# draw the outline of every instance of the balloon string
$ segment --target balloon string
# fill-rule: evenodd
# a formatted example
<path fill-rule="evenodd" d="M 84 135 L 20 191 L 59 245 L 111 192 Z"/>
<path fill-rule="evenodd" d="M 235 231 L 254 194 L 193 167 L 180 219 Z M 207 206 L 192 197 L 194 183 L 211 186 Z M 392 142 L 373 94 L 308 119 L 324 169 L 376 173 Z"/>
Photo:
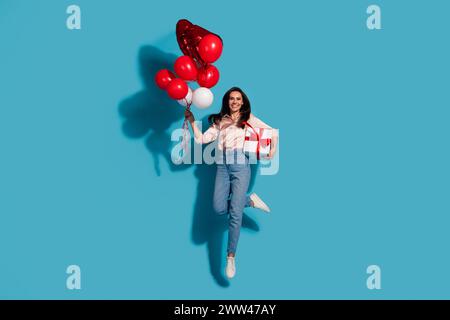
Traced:
<path fill-rule="evenodd" d="M 188 119 L 185 118 L 182 129 L 183 129 L 183 136 L 181 145 L 182 149 L 182 158 L 187 154 L 188 150 L 188 140 L 189 130 L 188 123 Z M 190 108 L 191 104 L 186 100 L 188 99 L 184 99 L 186 103 L 187 107 L 186 108 L 187 111 L 190 111 Z"/>

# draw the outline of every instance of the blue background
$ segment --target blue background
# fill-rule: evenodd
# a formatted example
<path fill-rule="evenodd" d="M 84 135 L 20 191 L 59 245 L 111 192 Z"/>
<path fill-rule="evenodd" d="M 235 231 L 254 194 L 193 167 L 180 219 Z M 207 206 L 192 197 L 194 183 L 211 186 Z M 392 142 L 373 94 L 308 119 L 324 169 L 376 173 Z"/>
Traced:
<path fill-rule="evenodd" d="M 55 299 L 183 299 L 450 298 L 449 220 L 449 73 L 448 17 L 450 9 L 449 1 L 360 1 L 122 1 L 38 1 L 0 0 L 0 298 Z M 181 55 L 175 36 L 175 23 L 183 17 L 218 34 L 224 39 L 224 54 L 216 64 L 222 75 L 219 83 L 213 90 L 217 100 L 209 110 L 194 111 L 198 120 L 218 110 L 222 94 L 233 85 L 241 86 L 249 95 L 255 115 L 280 130 L 280 172 L 273 176 L 256 176 L 251 187 L 273 208 L 270 216 L 248 208 L 238 250 L 236 278 L 229 282 L 223 277 L 225 236 L 224 227 L 212 220 L 210 201 L 215 168 L 207 165 L 176 167 L 168 161 L 171 131 L 182 126 L 182 108 L 168 99 L 153 83 L 154 72 Z M 70 31 L 66 28 L 66 6 L 75 3 L 82 8 L 82 30 Z M 369 31 L 366 26 L 366 8 L 377 3 L 382 9 L 382 31 Z M 82 290 L 66 290 L 66 268 L 73 263 L 82 269 Z M 366 268 L 374 263 L 382 269 L 382 290 L 368 290 Z"/>

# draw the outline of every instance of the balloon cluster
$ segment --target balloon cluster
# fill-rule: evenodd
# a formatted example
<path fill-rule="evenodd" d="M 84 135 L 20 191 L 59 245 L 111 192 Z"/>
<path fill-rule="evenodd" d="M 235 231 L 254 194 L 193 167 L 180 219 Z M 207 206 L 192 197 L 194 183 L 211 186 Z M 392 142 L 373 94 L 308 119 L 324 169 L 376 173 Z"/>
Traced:
<path fill-rule="evenodd" d="M 174 67 L 175 73 L 167 69 L 159 70 L 155 77 L 155 81 L 159 88 L 165 90 L 171 98 L 176 100 L 182 105 L 189 108 L 192 103 L 197 107 L 203 109 L 207 108 L 212 104 L 214 96 L 210 89 L 218 83 L 220 75 L 218 70 L 212 63 L 218 60 L 222 54 L 223 46 L 221 38 L 205 29 L 193 24 L 187 20 L 183 19 L 178 21 L 176 28 L 177 41 L 184 55 L 178 58 L 175 62 Z M 200 87 L 193 91 L 187 84 L 186 81 L 197 81 Z"/>

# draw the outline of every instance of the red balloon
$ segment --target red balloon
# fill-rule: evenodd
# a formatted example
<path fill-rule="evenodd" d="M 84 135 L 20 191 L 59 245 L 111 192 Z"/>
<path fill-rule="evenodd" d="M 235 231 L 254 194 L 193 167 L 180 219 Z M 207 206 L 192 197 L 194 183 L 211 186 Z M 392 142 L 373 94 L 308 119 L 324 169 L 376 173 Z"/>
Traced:
<path fill-rule="evenodd" d="M 198 73 L 198 77 L 197 78 L 198 84 L 202 87 L 211 88 L 217 84 L 219 80 L 220 76 L 219 70 L 214 66 L 209 64 L 206 68 L 202 68 Z"/>
<path fill-rule="evenodd" d="M 198 46 L 202 39 L 208 35 L 212 34 L 220 39 L 220 37 L 201 27 L 193 24 L 189 21 L 185 19 L 177 21 L 176 30 L 177 40 L 180 48 L 184 55 L 190 56 L 200 66 L 206 66 L 207 62 L 202 59 L 199 53 Z"/>
<path fill-rule="evenodd" d="M 158 71 L 155 76 L 155 81 L 159 88 L 165 90 L 171 81 L 177 77 L 171 72 L 172 71 L 165 69 L 161 69 L 163 70 Z"/>
<path fill-rule="evenodd" d="M 197 68 L 194 61 L 193 61 L 191 57 L 185 55 L 178 58 L 175 63 L 174 68 L 177 75 L 181 78 L 185 80 L 196 80 L 198 72 Z"/>
<path fill-rule="evenodd" d="M 188 87 L 185 81 L 181 79 L 176 78 L 171 81 L 167 87 L 167 92 L 169 96 L 173 99 L 178 100 L 185 98 L 189 91 Z"/>
<path fill-rule="evenodd" d="M 212 63 L 219 59 L 222 53 L 223 47 L 221 39 L 215 35 L 211 34 L 210 34 L 206 36 L 200 41 L 198 48 L 199 53 L 202 60 L 208 63 Z"/>

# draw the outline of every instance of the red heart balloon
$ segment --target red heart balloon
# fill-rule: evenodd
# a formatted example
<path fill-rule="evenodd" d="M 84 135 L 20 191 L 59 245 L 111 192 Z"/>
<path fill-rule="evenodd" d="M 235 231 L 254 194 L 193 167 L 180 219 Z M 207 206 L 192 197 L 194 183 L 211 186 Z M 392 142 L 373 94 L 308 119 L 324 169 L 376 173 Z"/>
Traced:
<path fill-rule="evenodd" d="M 197 25 L 192 24 L 191 22 L 185 19 L 182 19 L 177 22 L 176 30 L 177 40 L 180 48 L 184 55 L 188 55 L 197 62 L 199 67 L 207 67 L 207 62 L 202 59 L 199 53 L 198 49 L 200 41 L 206 36 L 211 34 L 219 38 L 222 43 L 222 39 L 217 35 Z"/>

